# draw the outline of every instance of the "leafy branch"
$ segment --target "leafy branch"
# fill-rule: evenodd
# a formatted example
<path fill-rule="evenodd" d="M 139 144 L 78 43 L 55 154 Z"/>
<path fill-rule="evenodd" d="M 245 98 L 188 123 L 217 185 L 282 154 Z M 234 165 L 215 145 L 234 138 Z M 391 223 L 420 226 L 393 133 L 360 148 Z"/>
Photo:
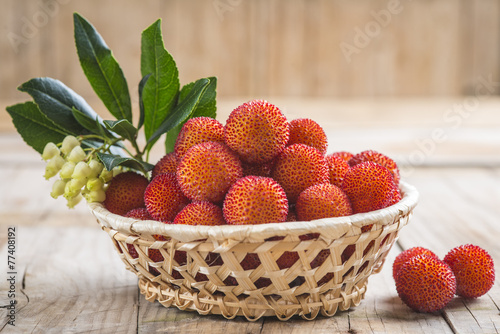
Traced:
<path fill-rule="evenodd" d="M 75 12 L 74 17 L 74 35 L 77 54 L 84 73 L 94 91 L 115 120 L 103 120 L 83 98 L 59 80 L 45 77 L 32 79 L 20 85 L 18 89 L 29 94 L 33 100 L 7 107 L 7 112 L 11 115 L 14 125 L 26 143 L 40 153 L 48 142 L 60 143 L 67 135 L 80 136 L 88 146 L 98 148 L 97 156 L 103 163 L 108 171 L 117 166 L 123 166 L 146 173 L 154 166 L 147 162 L 151 149 L 161 136 L 166 134 L 165 152 L 171 151 L 180 128 L 189 118 L 203 116 L 216 117 L 216 77 L 204 78 L 180 87 L 179 76 L 174 59 L 164 47 L 161 29 L 161 20 L 156 21 L 141 33 L 141 72 L 143 77 L 138 86 L 139 106 L 138 126 L 133 125 L 133 114 L 128 84 L 121 68 L 100 33 L 84 18 Z M 140 132 L 144 134 L 146 143 L 144 147 L 139 147 L 138 138 Z"/>

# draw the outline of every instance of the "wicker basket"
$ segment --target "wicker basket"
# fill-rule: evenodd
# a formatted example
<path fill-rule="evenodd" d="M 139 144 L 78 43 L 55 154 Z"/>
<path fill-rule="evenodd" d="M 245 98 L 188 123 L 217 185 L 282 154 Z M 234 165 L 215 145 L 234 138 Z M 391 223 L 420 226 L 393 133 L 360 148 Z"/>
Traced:
<path fill-rule="evenodd" d="M 320 314 L 331 317 L 339 310 L 346 310 L 360 303 L 366 293 L 368 276 L 381 270 L 385 258 L 395 241 L 401 228 L 407 224 L 418 199 L 418 191 L 412 186 L 401 181 L 402 200 L 393 206 L 377 211 L 349 216 L 305 222 L 278 223 L 247 226 L 196 226 L 176 225 L 125 218 L 111 213 L 98 204 L 89 204 L 91 211 L 103 229 L 108 233 L 127 268 L 138 276 L 140 290 L 147 300 L 153 302 L 157 300 L 166 307 L 175 306 L 182 310 L 195 310 L 202 314 L 220 314 L 229 319 L 241 315 L 250 320 L 256 320 L 264 316 L 275 316 L 284 321 L 295 315 L 312 320 Z M 278 259 L 284 254 L 297 261 L 289 267 L 281 269 Z M 250 258 L 257 261 L 257 266 L 245 271 L 241 262 Z M 148 256 L 155 252 L 162 255 L 159 262 L 155 262 Z M 314 260 L 319 253 L 325 260 L 318 265 Z M 157 241 L 152 235 L 162 235 L 166 241 Z M 182 264 L 175 252 L 186 255 Z"/>

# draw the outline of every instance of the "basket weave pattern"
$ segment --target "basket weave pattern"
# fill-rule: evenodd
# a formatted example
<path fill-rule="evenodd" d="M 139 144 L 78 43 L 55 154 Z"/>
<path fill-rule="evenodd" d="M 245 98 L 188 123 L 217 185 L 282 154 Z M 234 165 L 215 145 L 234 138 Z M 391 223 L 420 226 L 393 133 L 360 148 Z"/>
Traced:
<path fill-rule="evenodd" d="M 195 310 L 202 314 L 220 314 L 229 319 L 242 315 L 249 320 L 256 320 L 264 316 L 275 316 L 282 320 L 286 320 L 295 315 L 311 320 L 319 315 L 332 316 L 339 310 L 343 311 L 358 305 L 364 297 L 369 276 L 380 271 L 386 256 L 397 239 L 399 231 L 408 223 L 418 199 L 418 194 L 414 187 L 401 182 L 403 198 L 400 202 L 386 209 L 351 216 L 325 219 L 309 222 L 299 222 L 245 226 L 189 226 L 171 225 L 150 221 L 139 221 L 111 214 L 99 204 L 90 204 L 91 210 L 104 231 L 110 236 L 120 257 L 128 269 L 138 275 L 140 290 L 147 300 L 153 302 L 157 300 L 166 307 L 175 306 L 182 310 Z M 282 255 L 295 261 L 291 266 L 280 269 L 280 259 Z M 248 255 L 258 263 L 249 270 L 245 270 L 244 263 Z M 153 251 L 161 255 L 159 263 L 150 258 Z M 324 259 L 319 266 L 314 260 L 320 252 Z M 176 252 L 187 254 L 181 264 Z M 164 236 L 165 241 L 154 240 L 153 234 Z"/>

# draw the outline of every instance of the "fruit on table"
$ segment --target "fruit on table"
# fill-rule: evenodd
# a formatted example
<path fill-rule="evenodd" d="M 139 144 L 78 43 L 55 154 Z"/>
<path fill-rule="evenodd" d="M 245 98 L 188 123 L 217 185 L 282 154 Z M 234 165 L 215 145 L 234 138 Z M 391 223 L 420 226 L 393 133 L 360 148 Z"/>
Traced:
<path fill-rule="evenodd" d="M 393 263 L 393 278 L 396 279 L 396 277 L 403 264 L 405 263 L 413 257 L 422 254 L 427 255 L 436 259 L 440 259 L 439 258 L 435 253 L 430 250 L 426 248 L 417 246 L 418 247 L 413 247 L 404 251 L 398 255 L 395 259 Z"/>
<path fill-rule="evenodd" d="M 403 264 L 398 273 L 396 279 L 396 286 L 397 292 L 402 301 L 411 308 L 420 312 L 433 312 L 441 310 L 451 301 L 455 294 L 456 290 L 456 280 L 452 271 L 448 265 L 435 257 L 424 254 L 420 254 L 411 258 L 411 259 Z"/>
<path fill-rule="evenodd" d="M 495 279 L 494 261 L 487 251 L 476 245 L 466 244 L 454 248 L 447 253 L 443 261 L 448 264 L 456 276 L 457 284 L 457 295 L 468 298 L 477 298 L 487 293 L 493 286 Z"/>
<path fill-rule="evenodd" d="M 441 261 L 437 255 L 429 249 L 419 246 L 408 249 L 397 256 L 393 264 L 393 275 L 398 293 L 402 300 L 412 309 L 423 312 L 431 312 L 438 311 L 446 305 L 452 290 L 454 294 L 467 298 L 477 298 L 487 293 L 494 284 L 495 274 L 493 259 L 487 251 L 476 245 L 466 244 L 451 249 Z M 418 297 L 419 293 L 423 295 Z"/>

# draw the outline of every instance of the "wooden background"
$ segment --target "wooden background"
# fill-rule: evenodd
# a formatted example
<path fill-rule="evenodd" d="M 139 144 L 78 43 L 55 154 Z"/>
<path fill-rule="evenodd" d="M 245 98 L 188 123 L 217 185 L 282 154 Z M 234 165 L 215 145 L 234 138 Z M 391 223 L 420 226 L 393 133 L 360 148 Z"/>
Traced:
<path fill-rule="evenodd" d="M 59 79 L 90 101 L 95 97 L 80 68 L 74 47 L 72 13 L 78 12 L 89 20 L 101 33 L 125 72 L 134 97 L 140 78 L 140 32 L 160 17 L 166 46 L 177 61 L 182 84 L 207 76 L 216 75 L 219 79 L 218 95 L 224 97 L 244 96 L 268 98 L 272 96 L 315 97 L 387 97 L 456 96 L 475 94 L 475 87 L 481 79 L 500 82 L 500 2 L 496 0 L 189 0 L 85 0 L 1 0 L 0 23 L 0 101 L 26 100 L 25 95 L 15 90 L 18 85 L 32 77 L 49 76 Z M 500 90 L 495 86 L 495 95 Z"/>

